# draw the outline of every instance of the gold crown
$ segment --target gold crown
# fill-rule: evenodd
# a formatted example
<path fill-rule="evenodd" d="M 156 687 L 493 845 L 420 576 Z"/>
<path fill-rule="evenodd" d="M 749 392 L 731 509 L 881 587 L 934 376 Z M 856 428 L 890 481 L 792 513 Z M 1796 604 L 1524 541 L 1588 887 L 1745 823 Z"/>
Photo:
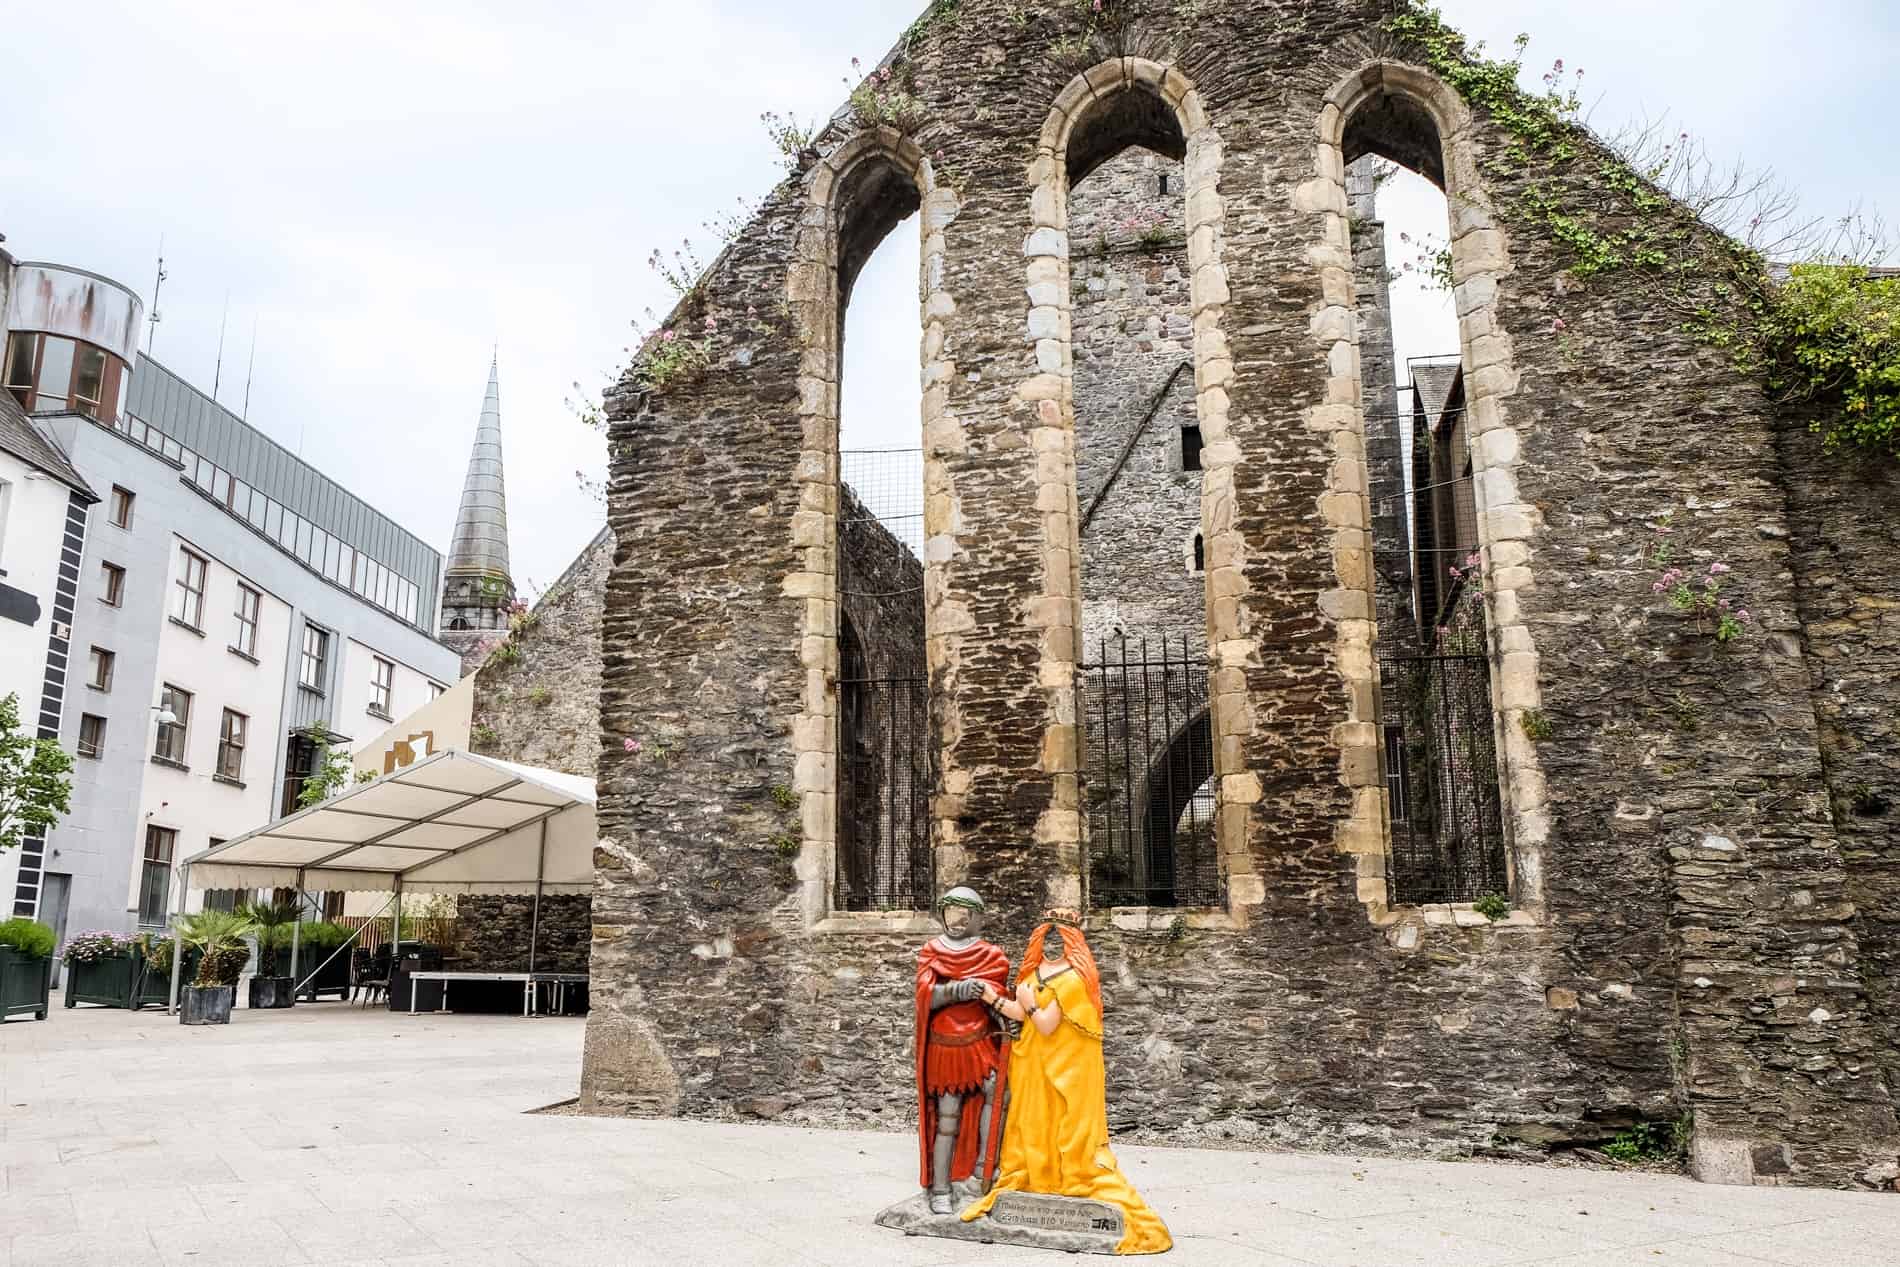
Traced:
<path fill-rule="evenodd" d="M 1059 924 L 1079 928 L 1083 925 L 1083 918 L 1081 912 L 1072 908 L 1050 908 L 1042 913 L 1041 920 L 1045 923 Z"/>

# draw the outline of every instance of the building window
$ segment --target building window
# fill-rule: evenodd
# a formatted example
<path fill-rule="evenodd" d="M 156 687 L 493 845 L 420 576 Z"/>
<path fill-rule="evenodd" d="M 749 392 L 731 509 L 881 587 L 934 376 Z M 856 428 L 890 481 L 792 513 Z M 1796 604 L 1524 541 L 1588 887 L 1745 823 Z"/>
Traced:
<path fill-rule="evenodd" d="M 206 559 L 181 546 L 180 574 L 177 581 L 178 594 L 175 615 L 177 620 L 195 630 L 201 629 L 204 593 L 206 582 L 207 564 Z"/>
<path fill-rule="evenodd" d="M 447 688 L 442 684 L 431 681 L 429 684 L 430 696 L 431 700 L 438 698 L 446 692 Z"/>
<path fill-rule="evenodd" d="M 1162 195 L 1168 194 L 1170 184 L 1169 175 L 1163 171 L 1158 178 L 1158 193 Z"/>
<path fill-rule="evenodd" d="M 176 830 L 148 825 L 146 832 L 139 900 L 139 924 L 148 927 L 158 927 L 166 924 L 169 908 L 171 867 L 176 843 Z"/>
<path fill-rule="evenodd" d="M 79 345 L 72 339 L 49 335 L 42 338 L 35 409 L 42 412 L 59 411 L 69 408 L 75 353 Z"/>
<path fill-rule="evenodd" d="M 19 332 L 9 335 L 5 379 L 6 387 L 14 396 L 23 410 L 30 410 L 38 352 L 38 335 L 30 332 Z"/>
<path fill-rule="evenodd" d="M 122 605 L 125 571 L 123 567 L 109 562 L 101 562 L 102 588 L 101 601 L 107 605 L 117 607 Z"/>
<path fill-rule="evenodd" d="M 219 777 L 234 782 L 241 780 L 246 736 L 247 716 L 225 708 L 223 714 L 216 772 Z"/>
<path fill-rule="evenodd" d="M 372 696 L 369 707 L 370 712 L 386 719 L 390 719 L 390 713 L 393 685 L 394 667 L 393 663 L 380 657 L 374 657 L 373 664 Z"/>
<path fill-rule="evenodd" d="M 135 494 L 121 487 L 114 486 L 111 493 L 110 508 L 111 523 L 117 527 L 127 529 L 132 528 Z"/>
<path fill-rule="evenodd" d="M 79 756 L 96 759 L 101 756 L 105 740 L 106 718 L 97 715 L 83 714 L 80 722 L 77 750 Z"/>
<path fill-rule="evenodd" d="M 314 625 L 306 624 L 303 637 L 299 678 L 300 686 L 322 693 L 326 679 L 327 651 L 329 634 Z"/>
<path fill-rule="evenodd" d="M 160 723 L 153 755 L 159 759 L 183 765 L 186 759 L 187 740 L 192 694 L 167 683 L 163 691 L 161 709 L 172 713 L 176 720 L 170 724 Z"/>
<path fill-rule="evenodd" d="M 77 350 L 72 381 L 72 406 L 78 412 L 94 418 L 99 416 L 103 400 L 106 376 L 106 354 L 103 349 L 80 343 Z"/>
<path fill-rule="evenodd" d="M 1192 539 L 1191 573 L 1200 574 L 1205 573 L 1205 548 L 1204 537 L 1202 533 L 1197 532 Z"/>
<path fill-rule="evenodd" d="M 1201 470 L 1202 434 L 1199 425 L 1185 425 L 1181 429 L 1182 470 L 1189 472 Z"/>
<path fill-rule="evenodd" d="M 6 528 L 12 493 L 12 486 L 8 481 L 0 480 L 0 550 L 3 550 L 6 534 Z"/>
<path fill-rule="evenodd" d="M 238 599 L 235 614 L 237 622 L 237 634 L 232 648 L 247 656 L 255 658 L 256 652 L 261 595 L 257 590 L 241 583 L 238 587 Z"/>
<path fill-rule="evenodd" d="M 90 674 L 88 685 L 92 688 L 103 692 L 110 691 L 116 657 L 112 651 L 93 646 L 90 651 Z"/>

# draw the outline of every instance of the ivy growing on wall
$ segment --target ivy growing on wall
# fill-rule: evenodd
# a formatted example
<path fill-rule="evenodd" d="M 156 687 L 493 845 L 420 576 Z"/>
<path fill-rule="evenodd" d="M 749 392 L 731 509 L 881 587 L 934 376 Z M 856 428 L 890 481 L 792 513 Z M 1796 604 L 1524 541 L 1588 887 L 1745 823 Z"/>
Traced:
<path fill-rule="evenodd" d="M 1513 59 L 1492 59 L 1445 22 L 1437 9 L 1418 0 L 1402 0 L 1384 26 L 1468 103 L 1484 113 L 1512 139 L 1489 163 L 1496 174 L 1528 179 L 1498 210 L 1535 226 L 1569 250 L 1571 275 L 1582 281 L 1605 275 L 1651 280 L 1660 299 L 1675 305 L 1687 333 L 1730 354 L 1738 369 L 1762 373 L 1780 400 L 1813 408 L 1826 446 L 1900 458 L 1900 276 L 1871 267 L 1885 254 L 1881 235 L 1844 232 L 1802 242 L 1785 277 L 1777 278 L 1765 254 L 1710 225 L 1663 187 L 1690 142 L 1687 134 L 1647 148 L 1598 142 L 1578 119 L 1579 95 L 1558 62 L 1541 93 L 1527 92 L 1519 81 L 1528 37 L 1519 37 Z M 1720 196 L 1705 200 L 1705 209 L 1733 203 Z"/>

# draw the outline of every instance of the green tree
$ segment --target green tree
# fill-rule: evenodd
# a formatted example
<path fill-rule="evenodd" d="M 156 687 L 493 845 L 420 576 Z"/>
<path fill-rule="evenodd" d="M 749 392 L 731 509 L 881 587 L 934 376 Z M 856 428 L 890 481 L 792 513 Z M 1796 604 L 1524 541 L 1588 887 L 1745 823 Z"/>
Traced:
<path fill-rule="evenodd" d="M 369 771 L 355 772 L 351 751 L 336 744 L 339 736 L 320 728 L 313 735 L 319 743 L 311 773 L 303 782 L 296 804 L 299 809 L 313 806 L 332 796 L 352 782 L 369 782 L 375 777 Z"/>
<path fill-rule="evenodd" d="M 18 694 L 9 694 L 0 700 L 0 852 L 18 846 L 25 834 L 46 832 L 70 809 L 72 759 L 54 740 L 32 738 L 21 728 Z"/>

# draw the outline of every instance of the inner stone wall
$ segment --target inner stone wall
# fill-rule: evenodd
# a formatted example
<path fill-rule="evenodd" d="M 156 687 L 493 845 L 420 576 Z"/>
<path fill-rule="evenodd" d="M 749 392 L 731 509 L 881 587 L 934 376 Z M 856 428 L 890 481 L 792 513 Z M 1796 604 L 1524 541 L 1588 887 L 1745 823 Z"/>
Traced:
<path fill-rule="evenodd" d="M 945 182 L 926 200 L 926 442 L 935 520 L 924 562 L 942 765 L 935 818 L 939 884 L 970 882 L 992 900 L 994 934 L 1014 955 L 1049 895 L 1079 889 L 1071 680 L 1080 606 L 1064 596 L 1087 449 L 1062 434 L 1071 353 L 1076 429 L 1087 434 L 1085 303 L 1053 278 L 1088 279 L 1041 142 L 1058 99 L 1111 130 L 1120 93 L 1160 93 L 1189 137 L 1191 255 L 1197 408 L 1210 444 L 1202 498 L 1219 666 L 1224 826 L 1233 830 L 1225 912 L 1096 912 L 1089 937 L 1103 968 L 1113 1123 L 1171 1141 L 1225 1136 L 1438 1150 L 1601 1139 L 1632 1123 L 1694 1113 L 1699 1173 L 1738 1181 L 1868 1183 L 1900 1150 L 1865 998 L 1876 938 L 1848 903 L 1850 866 L 1827 808 L 1814 680 L 1802 658 L 1796 563 L 1773 410 L 1758 386 L 1661 316 L 1652 296 L 1569 273 L 1569 250 L 1529 224 L 1454 201 L 1454 246 L 1476 437 L 1499 689 L 1542 694 L 1545 736 L 1504 728 L 1539 871 L 1519 878 L 1520 911 L 1496 924 L 1469 910 L 1388 908 L 1367 900 L 1384 863 L 1376 831 L 1339 838 L 1338 823 L 1380 821 L 1357 644 L 1341 628 L 1370 620 L 1362 363 L 1341 148 L 1318 144 L 1343 84 L 1396 95 L 1432 84 L 1379 27 L 1384 0 L 1230 0 L 1210 22 L 1163 3 L 1129 4 L 1131 43 L 1072 56 L 1085 16 L 965 0 L 913 41 L 910 66 L 924 124 L 910 144 Z M 929 925 L 912 913 L 844 921 L 800 904 L 819 879 L 774 846 L 789 831 L 826 838 L 822 797 L 789 812 L 772 793 L 798 774 L 822 787 L 831 757 L 794 730 L 832 709 L 823 525 L 839 511 L 811 393 L 835 387 L 837 367 L 809 334 L 828 311 L 825 161 L 853 129 L 840 122 L 718 261 L 680 320 L 718 319 L 713 371 L 655 393 L 630 380 L 615 395 L 600 735 L 601 824 L 584 1103 L 598 1110 L 908 1125 L 911 957 Z M 1654 601 L 1646 545 L 1670 507 L 1687 548 L 1727 560 L 1762 632 L 1722 647 Z M 1607 194 L 1587 175 L 1498 162 L 1513 142 L 1487 119 L 1446 112 L 1447 165 L 1485 205 L 1510 209 L 1535 187 L 1590 213 Z"/>

